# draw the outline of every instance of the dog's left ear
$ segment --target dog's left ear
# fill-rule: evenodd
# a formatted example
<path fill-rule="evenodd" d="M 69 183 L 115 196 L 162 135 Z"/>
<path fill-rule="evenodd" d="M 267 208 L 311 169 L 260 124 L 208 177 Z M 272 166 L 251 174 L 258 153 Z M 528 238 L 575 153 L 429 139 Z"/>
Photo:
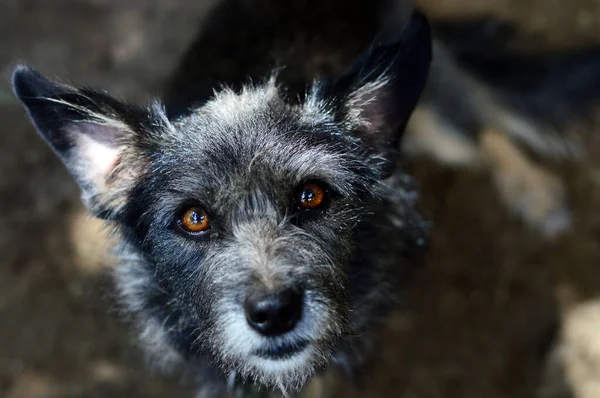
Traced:
<path fill-rule="evenodd" d="M 375 44 L 353 64 L 349 70 L 327 89 L 325 95 L 334 97 L 340 107 L 341 119 L 354 130 L 367 146 L 388 158 L 395 152 L 404 129 L 416 105 L 425 85 L 432 57 L 432 42 L 429 24 L 425 16 L 415 10 L 397 40 L 386 44 Z"/>
<path fill-rule="evenodd" d="M 139 159 L 126 156 L 135 135 L 144 130 L 149 130 L 159 123 L 160 119 L 153 120 L 149 112 L 143 108 L 125 104 L 103 92 L 76 88 L 49 80 L 31 68 L 20 66 L 13 72 L 13 84 L 14 92 L 23 104 L 40 134 L 58 155 L 80 186 L 84 202 L 94 216 L 110 219 L 118 213 L 128 199 L 128 192 L 143 165 Z"/>

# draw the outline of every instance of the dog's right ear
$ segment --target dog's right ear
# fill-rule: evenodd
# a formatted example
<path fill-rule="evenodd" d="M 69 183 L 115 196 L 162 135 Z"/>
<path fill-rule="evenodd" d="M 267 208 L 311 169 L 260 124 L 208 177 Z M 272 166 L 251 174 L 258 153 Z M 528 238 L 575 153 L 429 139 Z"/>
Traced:
<path fill-rule="evenodd" d="M 97 217 L 109 219 L 118 213 L 127 199 L 128 191 L 140 170 L 140 166 L 128 161 L 125 165 L 123 157 L 126 152 L 127 144 L 141 127 L 151 124 L 149 112 L 142 108 L 126 105 L 106 94 L 86 89 L 78 89 L 49 80 L 31 68 L 20 66 L 14 70 L 12 81 L 15 94 L 24 105 L 37 130 L 57 154 L 78 183 L 82 191 L 82 199 L 92 213 Z"/>
<path fill-rule="evenodd" d="M 432 41 L 430 27 L 426 17 L 418 11 L 414 11 L 407 23 L 394 40 L 383 43 L 376 43 L 357 60 L 348 71 L 321 93 L 326 98 L 335 98 L 340 106 L 338 117 L 355 130 L 355 134 L 369 147 L 386 158 L 391 168 L 394 162 L 393 158 L 404 129 L 424 89 L 432 58 Z"/>

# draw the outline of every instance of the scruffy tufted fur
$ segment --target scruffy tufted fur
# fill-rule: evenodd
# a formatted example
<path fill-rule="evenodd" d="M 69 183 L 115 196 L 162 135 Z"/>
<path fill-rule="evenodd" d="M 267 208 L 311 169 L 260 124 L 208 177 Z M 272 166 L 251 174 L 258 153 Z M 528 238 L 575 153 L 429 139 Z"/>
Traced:
<path fill-rule="evenodd" d="M 93 215 L 110 221 L 122 238 L 116 278 L 124 306 L 134 314 L 146 349 L 167 367 L 179 365 L 196 376 L 207 396 L 225 395 L 228 382 L 253 383 L 286 392 L 300 390 L 311 376 L 331 364 L 350 370 L 360 366 L 371 330 L 394 306 L 426 241 L 425 225 L 414 208 L 415 194 L 411 181 L 395 167 L 399 138 L 424 86 L 431 56 L 431 42 L 427 20 L 416 12 L 394 41 L 373 44 L 339 79 L 314 79 L 303 99 L 288 95 L 275 72 L 240 88 L 223 88 L 205 101 L 168 115 L 160 102 L 148 107 L 127 105 L 101 92 L 54 83 L 26 66 L 17 67 L 13 77 L 14 89 L 39 131 L 56 152 L 81 186 L 84 201 Z M 302 293 L 302 316 L 292 330 L 275 336 L 262 335 L 249 327 L 243 304 L 255 291 L 288 288 Z M 183 210 L 191 206 L 202 206 L 212 222 L 210 229 L 199 235 L 189 235 L 177 224 Z M 300 209 L 295 200 L 297 189 L 307 182 L 316 182 L 328 192 L 327 204 L 318 210 Z"/>

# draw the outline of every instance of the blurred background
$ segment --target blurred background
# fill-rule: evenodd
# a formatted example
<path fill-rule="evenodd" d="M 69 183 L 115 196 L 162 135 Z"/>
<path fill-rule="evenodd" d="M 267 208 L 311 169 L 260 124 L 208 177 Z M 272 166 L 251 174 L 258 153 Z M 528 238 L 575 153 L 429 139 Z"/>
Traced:
<path fill-rule="evenodd" d="M 159 93 L 207 14 L 219 0 L 0 0 L 0 191 L 0 396 L 10 398 L 63 397 L 192 397 L 190 385 L 147 371 L 133 337 L 110 299 L 111 288 L 107 274 L 112 264 L 105 254 L 109 242 L 102 238 L 101 225 L 84 214 L 75 184 L 54 155 L 38 137 L 11 93 L 8 81 L 11 68 L 20 60 L 39 67 L 45 74 L 106 89 L 128 100 Z M 501 201 L 490 176 L 469 168 L 454 169 L 426 160 L 411 161 L 408 168 L 422 186 L 422 207 L 435 223 L 427 267 L 408 292 L 406 310 L 393 316 L 378 345 L 382 348 L 361 388 L 349 387 L 339 395 L 347 397 L 465 398 L 526 397 L 557 398 L 600 398 L 600 140 L 588 140 L 587 155 L 573 162 L 541 162 L 565 183 L 572 224 L 564 233 L 548 238 L 511 215 Z M 600 45 L 600 0 L 420 0 L 416 3 L 432 18 L 450 20 L 496 18 L 515 27 L 521 51 L 557 51 Z"/>

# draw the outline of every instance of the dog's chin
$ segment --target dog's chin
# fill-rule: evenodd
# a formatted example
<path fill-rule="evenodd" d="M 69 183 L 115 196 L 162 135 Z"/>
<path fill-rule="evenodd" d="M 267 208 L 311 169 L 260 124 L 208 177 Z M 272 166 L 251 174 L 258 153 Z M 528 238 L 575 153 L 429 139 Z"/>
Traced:
<path fill-rule="evenodd" d="M 257 383 L 265 386 L 277 388 L 283 391 L 300 390 L 305 383 L 318 369 L 324 365 L 324 356 L 322 351 L 305 340 L 286 345 L 266 345 L 266 346 L 254 351 L 246 363 L 246 374 Z"/>

